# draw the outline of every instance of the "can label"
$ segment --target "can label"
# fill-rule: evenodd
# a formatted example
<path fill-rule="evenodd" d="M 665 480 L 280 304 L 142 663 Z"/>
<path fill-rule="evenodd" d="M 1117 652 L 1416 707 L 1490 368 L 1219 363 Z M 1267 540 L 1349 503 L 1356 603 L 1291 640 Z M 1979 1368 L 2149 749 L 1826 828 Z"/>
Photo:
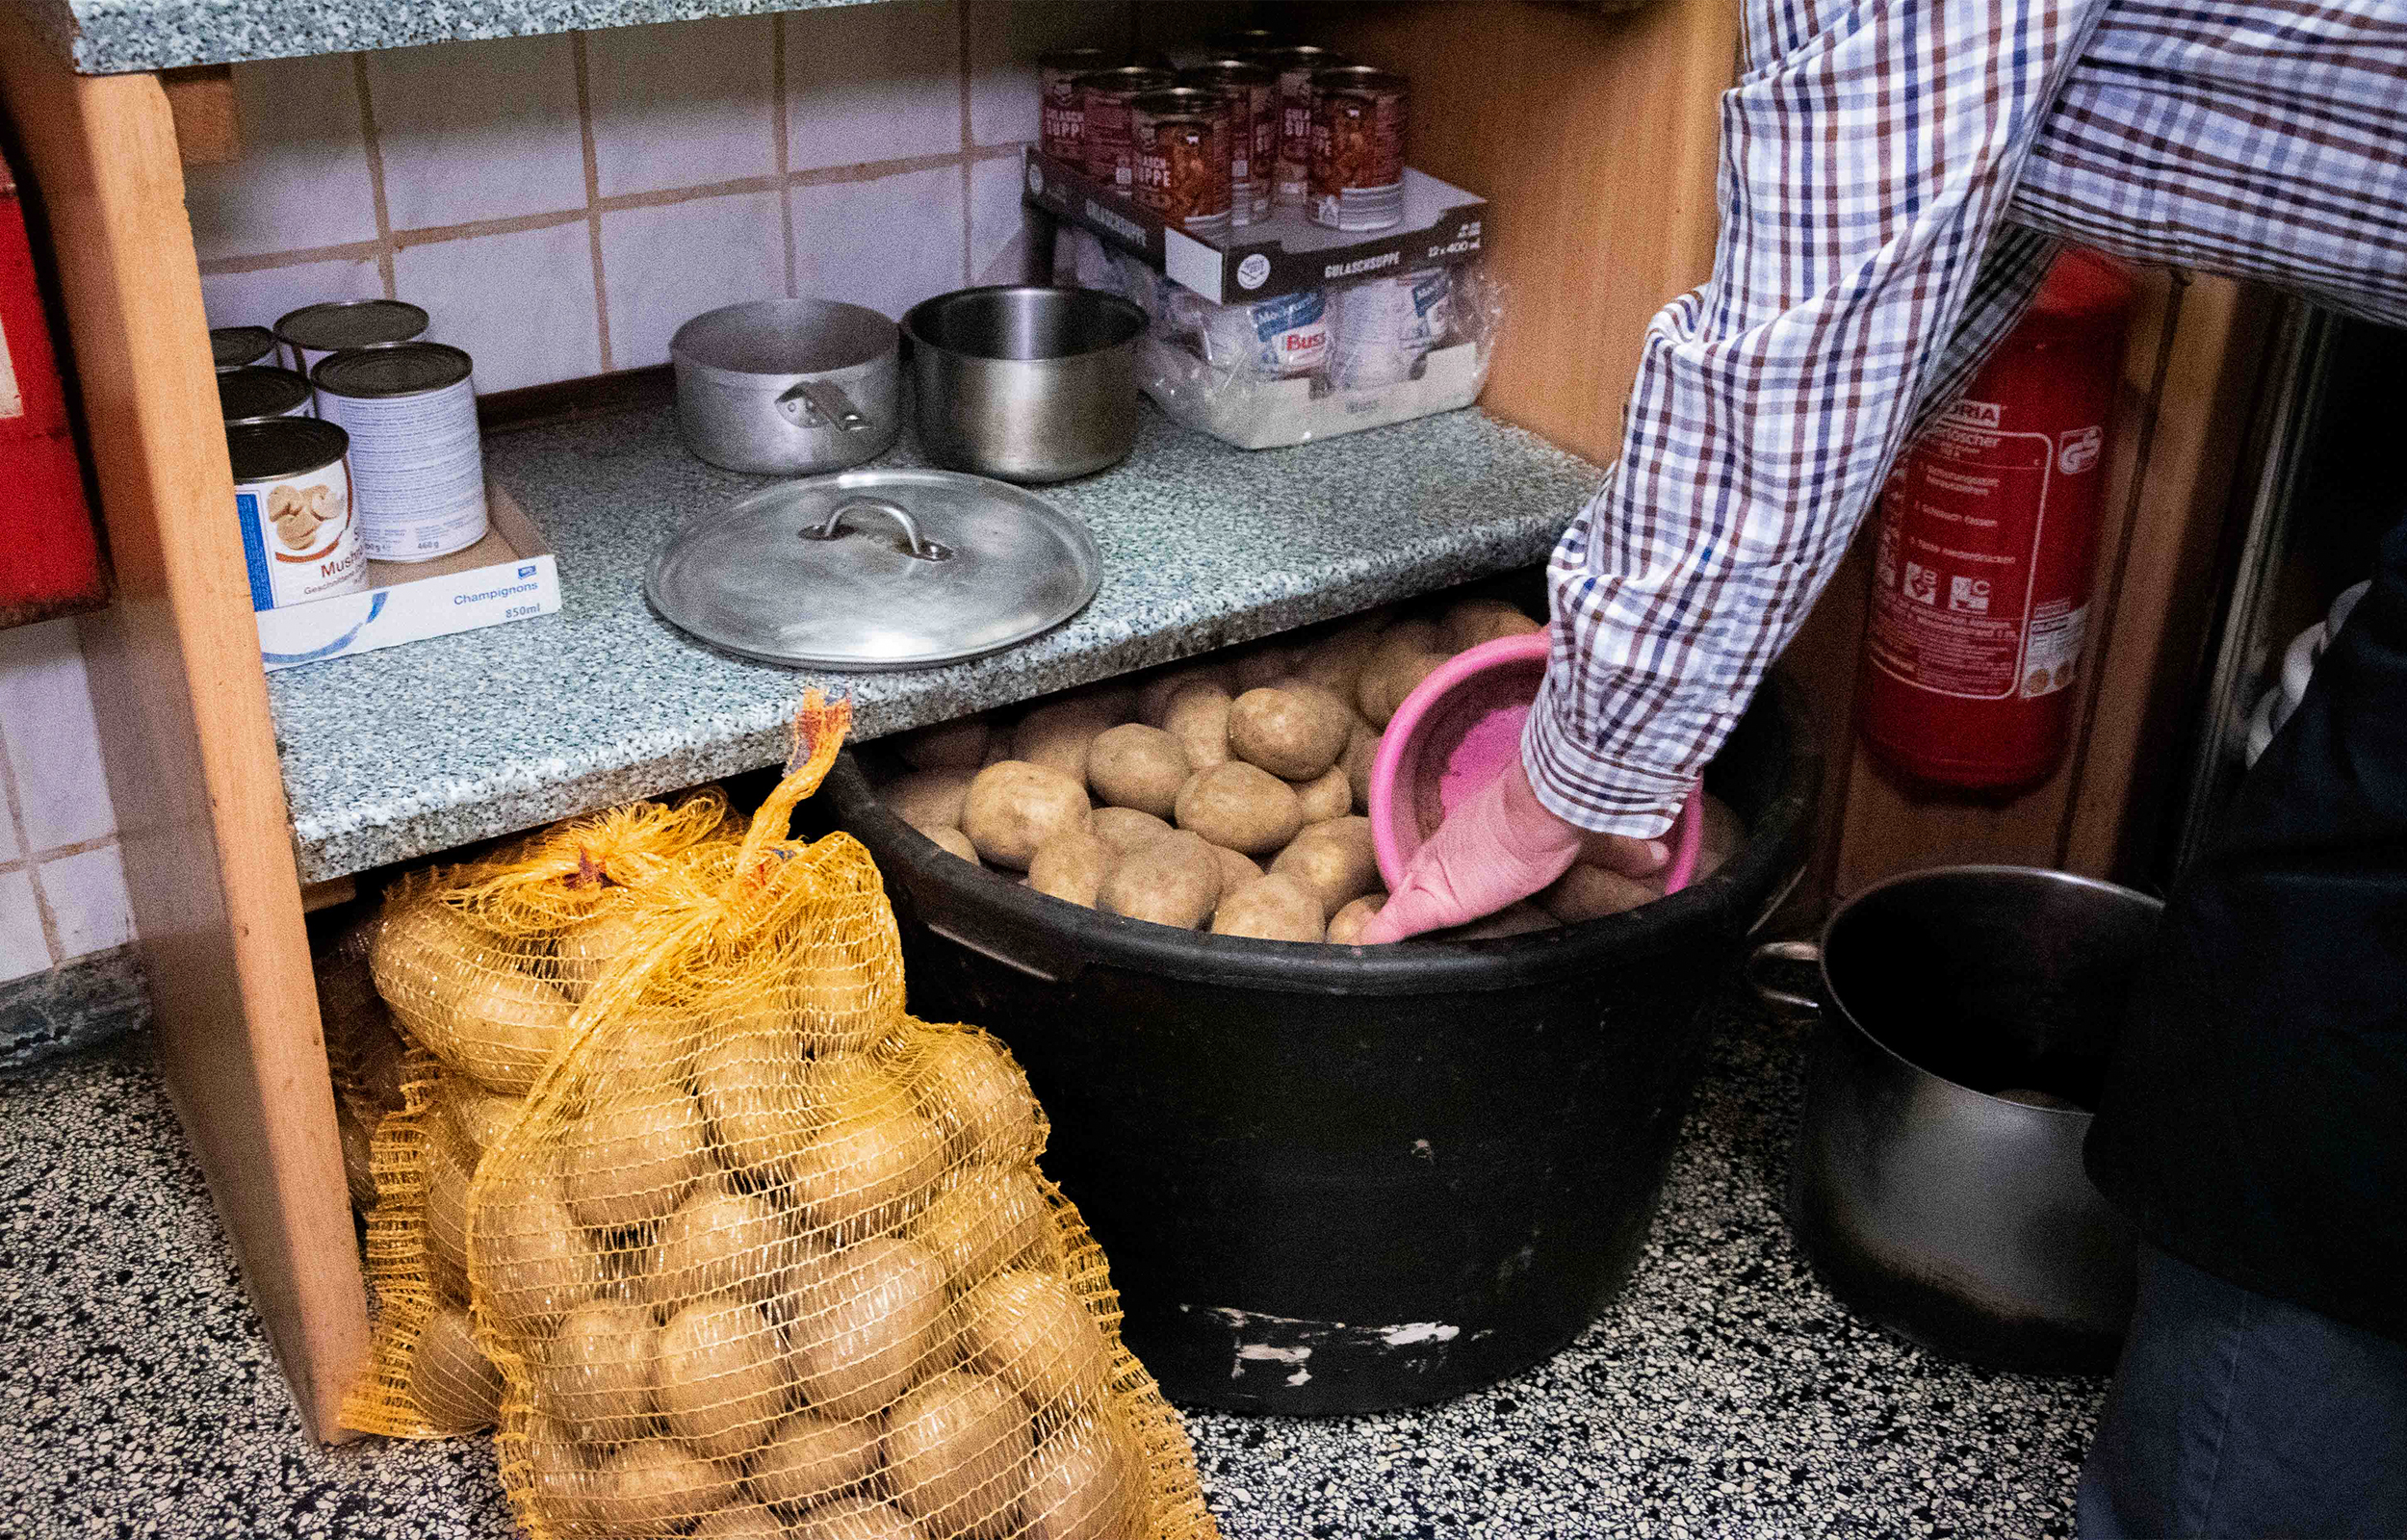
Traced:
<path fill-rule="evenodd" d="M 1203 318 L 1204 333 L 1210 362 L 1261 375 L 1293 376 L 1312 373 L 1324 367 L 1330 354 L 1331 331 L 1325 292 L 1307 290 L 1255 302 L 1206 307 Z"/>
<path fill-rule="evenodd" d="M 1242 225 L 1269 218 L 1278 154 L 1280 116 L 1277 85 L 1247 86 L 1233 85 L 1222 89 L 1231 107 L 1231 222 Z"/>
<path fill-rule="evenodd" d="M 2056 443 L 2047 433 L 2001 431 L 2002 409 L 1992 402 L 1960 400 L 1920 439 L 1883 493 L 1868 653 L 1875 667 L 1916 688 L 1969 700 L 2037 699 L 2075 681 L 2085 634 L 2086 607 L 2073 592 L 2042 593 L 2035 578 L 2058 475 Z M 2018 513 L 2033 510 L 2027 527 Z"/>
<path fill-rule="evenodd" d="M 1281 69 L 1278 88 L 1279 118 L 1276 140 L 1274 196 L 1277 206 L 1302 208 L 1309 201 L 1309 168 L 1313 123 L 1313 94 L 1310 78 L 1317 64 L 1307 64 Z"/>
<path fill-rule="evenodd" d="M 1416 273 L 1361 280 L 1337 290 L 1331 364 L 1332 378 L 1339 387 L 1351 390 L 1376 389 L 1410 378 L 1416 364 L 1446 331 L 1453 274 L 1440 267 Z"/>
<path fill-rule="evenodd" d="M 1041 70 L 1040 150 L 1046 155 L 1078 165 L 1082 160 L 1084 116 L 1078 90 L 1074 84 L 1077 70 L 1048 65 Z"/>
<path fill-rule="evenodd" d="M 1401 90 L 1366 89 L 1322 91 L 1312 105 L 1308 170 L 1308 215 L 1316 224 L 1354 232 L 1384 228 L 1402 220 L 1406 96 Z"/>
<path fill-rule="evenodd" d="M 320 415 L 349 432 L 357 506 L 367 553 L 373 560 L 425 561 L 473 545 L 486 534 L 487 511 L 472 379 L 463 379 L 437 390 L 392 398 L 348 397 L 321 388 Z"/>
<path fill-rule="evenodd" d="M 1077 91 L 1081 117 L 1081 154 L 1085 173 L 1092 179 L 1126 192 L 1132 191 L 1135 183 L 1135 151 L 1131 102 L 1140 91 L 1086 87 Z"/>
<path fill-rule="evenodd" d="M 255 611 L 280 607 L 327 597 L 363 591 L 369 586 L 369 573 L 346 462 L 338 459 L 327 466 L 297 475 L 237 485 L 235 499 Z"/>
<path fill-rule="evenodd" d="M 1140 109 L 1134 114 L 1135 160 L 1134 201 L 1160 216 L 1168 223 L 1193 233 L 1218 233 L 1231 223 L 1232 190 L 1229 118 L 1224 98 L 1222 113 L 1208 116 L 1183 113 L 1158 117 Z"/>

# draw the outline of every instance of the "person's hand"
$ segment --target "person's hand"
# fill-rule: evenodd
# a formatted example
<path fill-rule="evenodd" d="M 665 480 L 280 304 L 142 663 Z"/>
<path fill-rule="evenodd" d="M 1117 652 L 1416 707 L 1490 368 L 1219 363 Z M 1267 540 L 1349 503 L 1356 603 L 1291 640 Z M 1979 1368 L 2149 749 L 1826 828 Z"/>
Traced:
<path fill-rule="evenodd" d="M 1581 860 L 1636 879 L 1653 875 L 1667 864 L 1669 852 L 1665 842 L 1593 834 L 1557 816 L 1538 800 L 1517 755 L 1507 769 L 1458 808 L 1413 859 L 1401 885 L 1359 936 L 1362 944 L 1388 942 L 1481 918 L 1546 887 Z"/>

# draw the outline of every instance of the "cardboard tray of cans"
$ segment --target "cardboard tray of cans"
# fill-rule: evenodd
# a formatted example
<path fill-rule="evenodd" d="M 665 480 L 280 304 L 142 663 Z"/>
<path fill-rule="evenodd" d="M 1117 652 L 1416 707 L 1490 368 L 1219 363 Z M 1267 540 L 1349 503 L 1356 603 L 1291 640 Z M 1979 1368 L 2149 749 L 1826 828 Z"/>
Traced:
<path fill-rule="evenodd" d="M 264 667 L 270 672 L 559 611 L 561 600 L 555 554 L 530 519 L 505 492 L 487 481 L 488 529 L 478 544 L 423 563 L 369 562 L 369 589 L 256 611 Z"/>
<path fill-rule="evenodd" d="M 1089 230 L 1214 304 L 1266 298 L 1348 279 L 1465 262 L 1482 252 L 1488 209 L 1485 199 L 1409 167 L 1404 171 L 1404 218 L 1395 226 L 1373 232 L 1344 232 L 1311 222 L 1300 209 L 1281 208 L 1267 220 L 1231 227 L 1218 236 L 1202 237 L 1168 226 L 1160 217 L 1064 162 L 1032 148 L 1025 152 L 1026 202 Z"/>

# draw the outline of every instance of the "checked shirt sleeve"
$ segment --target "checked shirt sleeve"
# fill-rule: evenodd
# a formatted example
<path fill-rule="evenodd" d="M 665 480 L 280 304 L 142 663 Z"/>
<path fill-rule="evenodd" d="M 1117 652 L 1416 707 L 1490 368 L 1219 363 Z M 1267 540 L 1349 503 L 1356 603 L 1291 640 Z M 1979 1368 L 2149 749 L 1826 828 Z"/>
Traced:
<path fill-rule="evenodd" d="M 1556 813 L 1592 830 L 1643 836 L 1660 834 L 1836 566 L 1925 406 L 1962 385 L 1986 347 L 2019 316 L 2055 248 L 2045 238 L 2009 231 L 1983 267 L 2029 148 L 2104 0 L 1747 0 L 1749 71 L 1722 100 L 1721 232 L 1712 279 L 1664 309 L 1648 327 L 1618 462 L 1566 535 L 1549 566 L 1555 626 L 1548 680 L 1525 731 L 1524 755 L 1537 794 Z"/>

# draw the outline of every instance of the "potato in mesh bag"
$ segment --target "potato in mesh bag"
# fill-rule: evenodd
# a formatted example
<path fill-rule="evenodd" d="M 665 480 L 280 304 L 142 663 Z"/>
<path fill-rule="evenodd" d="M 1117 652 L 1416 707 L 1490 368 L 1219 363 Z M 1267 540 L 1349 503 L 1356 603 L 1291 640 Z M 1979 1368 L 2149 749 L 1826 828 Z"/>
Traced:
<path fill-rule="evenodd" d="M 579 1000 L 570 1040 L 476 1171 L 469 1198 L 469 1272 L 479 1337 L 505 1380 L 499 1444 L 505 1480 L 520 1522 L 532 1536 L 780 1534 L 824 1540 L 1179 1540 L 1211 1533 L 1182 1428 L 1116 1335 L 1117 1314 L 1100 1250 L 1036 1166 L 1045 1117 L 1009 1055 L 975 1028 L 929 1024 L 905 1014 L 898 936 L 873 862 L 848 835 L 791 842 L 785 824 L 832 760 L 845 716 L 841 706 L 806 717 L 806 753 L 736 847 L 717 846 L 633 902 L 645 938 L 640 961 L 595 976 Z"/>

